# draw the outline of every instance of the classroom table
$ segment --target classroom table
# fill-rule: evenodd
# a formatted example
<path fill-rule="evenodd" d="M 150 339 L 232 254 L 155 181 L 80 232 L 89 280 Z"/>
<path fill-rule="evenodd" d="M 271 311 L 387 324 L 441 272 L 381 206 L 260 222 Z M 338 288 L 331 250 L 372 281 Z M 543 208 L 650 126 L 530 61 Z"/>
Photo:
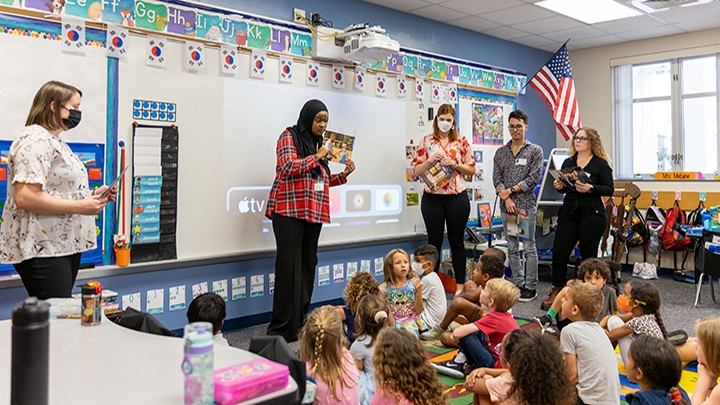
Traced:
<path fill-rule="evenodd" d="M 79 319 L 50 320 L 49 389 L 49 405 L 104 403 L 102 404 L 183 404 L 183 374 L 181 370 L 184 346 L 183 339 L 149 334 L 127 329 L 104 319 L 96 326 L 81 326 Z M 0 348 L 0 405 L 9 404 L 11 389 L 11 346 L 12 320 L 0 321 L 0 341 L 4 347 Z M 248 351 L 221 345 L 214 345 L 215 370 L 261 357 Z M 282 404 L 290 403 L 297 395 L 297 383 L 290 377 L 288 385 L 285 389 L 242 403 L 247 404 L 271 403 Z"/>

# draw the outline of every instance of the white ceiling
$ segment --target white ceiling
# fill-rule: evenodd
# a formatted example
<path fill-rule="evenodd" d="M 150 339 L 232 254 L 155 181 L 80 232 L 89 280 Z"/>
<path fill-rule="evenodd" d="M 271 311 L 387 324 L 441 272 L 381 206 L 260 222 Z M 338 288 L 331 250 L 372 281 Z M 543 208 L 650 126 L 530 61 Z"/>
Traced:
<path fill-rule="evenodd" d="M 675 5 L 693 0 L 672 0 L 643 2 L 657 6 L 665 6 L 669 8 L 647 13 L 648 7 L 634 7 L 644 14 L 639 16 L 594 24 L 587 24 L 562 15 L 533 4 L 541 0 L 363 0 L 372 3 L 485 34 L 551 52 L 555 52 L 567 39 L 572 38 L 568 45 L 568 50 L 576 50 L 643 39 L 659 37 L 720 27 L 720 0 L 715 0 L 705 3 L 692 3 L 681 6 Z M 618 2 L 628 5 L 632 0 L 622 0 Z"/>

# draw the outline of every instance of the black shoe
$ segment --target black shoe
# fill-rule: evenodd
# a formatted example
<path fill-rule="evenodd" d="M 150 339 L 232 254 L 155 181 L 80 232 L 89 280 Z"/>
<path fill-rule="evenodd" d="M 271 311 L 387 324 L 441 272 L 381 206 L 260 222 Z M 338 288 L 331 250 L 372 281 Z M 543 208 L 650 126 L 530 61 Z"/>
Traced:
<path fill-rule="evenodd" d="M 523 288 L 521 290 L 521 294 L 518 300 L 522 302 L 528 302 L 532 301 L 537 298 L 537 294 L 536 290 L 532 290 Z"/>
<path fill-rule="evenodd" d="M 668 335 L 668 341 L 675 346 L 683 344 L 688 340 L 688 333 L 683 330 L 675 330 L 677 331 L 669 332 Z"/>
<path fill-rule="evenodd" d="M 436 370 L 442 374 L 459 379 L 463 379 L 464 375 L 465 363 L 456 363 L 454 359 L 439 363 L 430 363 Z"/>
<path fill-rule="evenodd" d="M 550 328 L 552 324 L 552 317 L 548 314 L 541 315 L 543 316 L 533 318 L 533 321 L 543 330 Z"/>

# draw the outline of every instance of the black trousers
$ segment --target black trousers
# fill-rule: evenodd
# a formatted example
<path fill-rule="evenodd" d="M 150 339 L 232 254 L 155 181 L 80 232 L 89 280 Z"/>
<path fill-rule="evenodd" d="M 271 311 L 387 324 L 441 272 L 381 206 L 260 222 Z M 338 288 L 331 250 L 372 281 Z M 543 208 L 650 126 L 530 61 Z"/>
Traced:
<path fill-rule="evenodd" d="M 297 341 L 298 332 L 303 325 L 308 312 L 315 282 L 315 271 L 317 264 L 317 250 L 322 224 L 310 222 L 273 213 L 272 218 L 277 250 L 275 266 L 275 287 L 273 299 L 273 317 L 267 331 L 267 335 L 276 335 L 283 336 L 287 342 Z"/>
<path fill-rule="evenodd" d="M 453 268 L 455 275 L 456 283 L 463 284 L 466 280 L 466 254 L 463 239 L 470 211 L 470 204 L 465 190 L 459 194 L 449 195 L 436 194 L 425 192 L 422 197 L 421 210 L 428 234 L 428 243 L 436 247 L 442 259 L 442 246 L 445 228 L 447 227 L 448 240 L 451 248 Z M 439 269 L 439 262 L 435 270 Z"/>
<path fill-rule="evenodd" d="M 557 228 L 553 247 L 552 264 L 552 283 L 554 287 L 562 288 L 566 285 L 567 269 L 569 258 L 575 246 L 578 242 L 582 260 L 589 258 L 596 258 L 599 244 L 606 226 L 606 217 L 604 211 L 598 212 L 588 207 L 579 207 L 574 213 L 563 215 L 562 208 L 558 219 Z"/>
<path fill-rule="evenodd" d="M 71 297 L 72 289 L 75 283 L 80 265 L 81 253 L 77 253 L 69 256 L 51 257 L 39 257 L 26 260 L 18 264 L 14 264 L 14 267 L 20 276 L 29 296 L 34 296 L 40 299 Z"/>

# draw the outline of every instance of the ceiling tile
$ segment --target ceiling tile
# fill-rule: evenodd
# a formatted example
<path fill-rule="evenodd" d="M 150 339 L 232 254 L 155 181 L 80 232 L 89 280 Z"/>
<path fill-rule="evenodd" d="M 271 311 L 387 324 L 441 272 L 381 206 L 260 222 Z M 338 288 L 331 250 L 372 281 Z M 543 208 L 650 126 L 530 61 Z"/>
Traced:
<path fill-rule="evenodd" d="M 424 7 L 431 5 L 428 1 L 420 0 L 363 0 L 363 1 L 379 5 L 385 7 L 405 12 Z"/>
<path fill-rule="evenodd" d="M 556 16 L 558 15 L 553 12 L 531 4 L 525 4 L 519 6 L 500 10 L 488 13 L 479 14 L 478 16 L 503 25 L 512 25 L 534 20 Z"/>
<path fill-rule="evenodd" d="M 501 1 L 495 0 L 451 0 L 442 4 L 443 7 L 447 7 L 470 15 L 477 15 L 507 8 L 518 6 L 524 4 L 520 1 L 516 0 L 505 0 Z"/>
<path fill-rule="evenodd" d="M 479 32 L 490 29 L 500 27 L 500 25 L 478 17 L 472 16 L 450 21 L 447 23 L 453 25 L 463 28 Z"/>
<path fill-rule="evenodd" d="M 541 36 L 563 42 L 570 38 L 577 40 L 594 37 L 605 35 L 608 35 L 605 32 L 594 28 L 590 26 L 584 26 L 568 29 L 545 33 Z"/>
<path fill-rule="evenodd" d="M 568 49 L 572 51 L 573 50 L 583 49 L 625 42 L 627 42 L 627 40 L 615 35 L 608 34 L 603 36 L 571 41 L 568 45 Z"/>
<path fill-rule="evenodd" d="M 684 22 L 716 16 L 720 16 L 720 2 L 712 2 L 701 4 L 676 8 L 652 13 L 651 15 L 669 23 L 675 23 Z"/>
<path fill-rule="evenodd" d="M 592 25 L 593 28 L 596 28 L 608 33 L 614 33 L 625 32 L 640 29 L 658 27 L 666 24 L 662 21 L 647 15 L 642 15 L 623 19 L 598 23 Z"/>
<path fill-rule="evenodd" d="M 537 46 L 536 48 L 547 51 L 553 53 L 555 53 L 563 44 L 563 42 L 557 42 L 552 44 L 546 45 Z"/>
<path fill-rule="evenodd" d="M 437 5 L 431 5 L 423 8 L 412 10 L 411 13 L 414 14 L 437 21 L 444 22 L 461 18 L 466 17 L 466 14 Z"/>
<path fill-rule="evenodd" d="M 557 15 L 557 16 L 512 25 L 514 26 L 512 27 L 535 34 L 540 34 L 548 32 L 584 26 L 582 22 L 566 17 Z"/>
<path fill-rule="evenodd" d="M 513 39 L 513 41 L 518 43 L 536 48 L 540 46 L 548 45 L 557 43 L 557 41 L 545 38 L 538 35 L 529 35 L 531 36 L 522 37 Z"/>
<path fill-rule="evenodd" d="M 496 37 L 501 39 L 510 40 L 515 38 L 524 37 L 528 35 L 528 33 L 520 30 L 515 29 L 511 27 L 503 26 L 505 27 L 501 27 L 482 31 L 484 33 L 491 36 Z"/>
<path fill-rule="evenodd" d="M 622 33 L 618 33 L 617 35 L 623 38 L 630 40 L 636 40 L 659 37 L 678 34 L 683 33 L 684 31 L 676 27 L 669 25 L 664 25 L 664 26 L 653 28 L 637 30 L 630 31 Z"/>
<path fill-rule="evenodd" d="M 673 24 L 676 27 L 686 31 L 697 31 L 706 29 L 710 29 L 720 27 L 720 16 L 717 16 L 708 18 L 679 23 Z"/>

